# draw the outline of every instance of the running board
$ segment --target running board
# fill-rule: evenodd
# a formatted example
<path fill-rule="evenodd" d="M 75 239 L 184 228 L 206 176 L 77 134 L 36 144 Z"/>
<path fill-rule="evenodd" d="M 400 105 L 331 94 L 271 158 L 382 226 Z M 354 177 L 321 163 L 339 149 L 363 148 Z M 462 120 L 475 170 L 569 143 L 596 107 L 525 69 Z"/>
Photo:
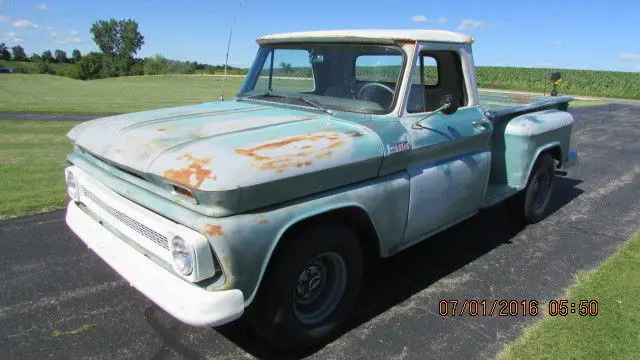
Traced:
<path fill-rule="evenodd" d="M 494 205 L 514 195 L 520 191 L 518 188 L 515 188 L 508 185 L 500 184 L 489 184 L 486 191 L 484 201 L 483 207 L 489 207 Z"/>

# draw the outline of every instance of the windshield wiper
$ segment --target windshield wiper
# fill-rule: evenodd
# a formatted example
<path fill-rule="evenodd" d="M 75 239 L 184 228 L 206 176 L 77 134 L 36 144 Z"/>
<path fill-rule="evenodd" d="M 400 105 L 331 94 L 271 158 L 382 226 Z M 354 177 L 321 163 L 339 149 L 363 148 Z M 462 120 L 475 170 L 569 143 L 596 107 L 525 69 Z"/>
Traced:
<path fill-rule="evenodd" d="M 269 91 L 266 91 L 266 92 L 259 94 L 250 96 L 253 97 L 272 97 L 281 98 L 285 98 L 285 96 L 274 94 Z"/>
<path fill-rule="evenodd" d="M 325 108 L 318 103 L 316 102 L 303 97 L 296 97 L 295 99 L 299 100 L 320 110 L 330 115 L 333 115 L 333 112 L 330 110 Z"/>
<path fill-rule="evenodd" d="M 239 99 L 253 98 L 264 97 L 273 97 L 278 98 L 293 99 L 301 101 L 309 105 L 330 115 L 335 114 L 330 110 L 325 108 L 317 102 L 310 100 L 301 96 L 297 97 L 292 97 L 274 94 L 268 91 L 263 93 L 249 96 L 243 96 Z"/>
<path fill-rule="evenodd" d="M 243 95 L 245 94 L 235 97 L 240 101 L 252 98 L 269 97 L 281 98 L 285 98 L 285 97 L 281 95 L 277 95 L 267 91 L 267 92 L 251 95 Z"/>

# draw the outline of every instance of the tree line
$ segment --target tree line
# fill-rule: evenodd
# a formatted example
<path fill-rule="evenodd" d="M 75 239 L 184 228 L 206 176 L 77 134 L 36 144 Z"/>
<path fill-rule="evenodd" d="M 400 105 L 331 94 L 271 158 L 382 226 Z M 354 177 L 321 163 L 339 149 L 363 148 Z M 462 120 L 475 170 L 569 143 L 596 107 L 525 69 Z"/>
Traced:
<path fill-rule="evenodd" d="M 82 55 L 78 49 L 74 49 L 70 58 L 64 50 L 46 51 L 39 55 L 34 53 L 28 58 L 24 49 L 19 44 L 10 48 L 4 43 L 0 43 L 0 59 L 11 61 L 31 62 L 36 65 L 31 72 L 59 75 L 85 80 L 124 76 L 176 74 L 210 74 L 218 72 L 223 69 L 223 65 L 210 65 L 187 61 L 170 60 L 160 55 L 144 58 L 139 58 L 135 56 L 144 44 L 144 36 L 140 33 L 137 22 L 131 19 L 121 20 L 109 19 L 111 20 L 100 20 L 92 24 L 90 31 L 92 38 L 100 51 Z M 232 67 L 228 67 L 229 73 L 234 74 L 241 74 L 246 73 L 246 69 Z M 30 72 L 28 68 L 18 65 L 12 65 L 14 72 Z M 56 63 L 72 64 L 63 68 L 52 66 Z"/>
<path fill-rule="evenodd" d="M 64 50 L 56 49 L 55 51 L 47 50 L 40 54 L 34 53 L 28 57 L 23 47 L 19 45 L 13 46 L 10 50 L 5 43 L 0 43 L 0 60 L 28 62 L 34 62 L 43 61 L 53 63 L 75 63 L 81 59 L 81 52 L 77 49 L 73 50 L 70 58 Z"/>

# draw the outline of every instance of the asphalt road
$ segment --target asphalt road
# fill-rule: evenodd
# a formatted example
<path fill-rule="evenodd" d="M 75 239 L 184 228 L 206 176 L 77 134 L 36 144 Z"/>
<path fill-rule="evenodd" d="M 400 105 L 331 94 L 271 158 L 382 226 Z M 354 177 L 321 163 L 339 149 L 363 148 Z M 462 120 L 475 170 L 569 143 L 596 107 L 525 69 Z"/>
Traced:
<path fill-rule="evenodd" d="M 516 338 L 535 317 L 443 317 L 438 314 L 438 302 L 443 299 L 468 299 L 547 300 L 560 298 L 577 273 L 595 267 L 640 228 L 640 107 L 612 105 L 596 108 L 572 110 L 577 119 L 572 146 L 581 153 L 581 163 L 565 177 L 557 180 L 552 214 L 541 223 L 524 228 L 514 226 L 501 205 L 486 210 L 460 225 L 380 263 L 367 274 L 364 290 L 348 323 L 335 340 L 304 355 L 317 359 L 480 359 L 493 357 L 504 343 Z M 63 221 L 64 212 L 58 212 L 0 221 L 0 359 L 195 359 L 284 358 L 281 354 L 267 346 L 241 321 L 215 329 L 190 327 L 176 321 L 131 288 L 89 251 L 67 229 Z M 602 310 L 611 304 L 600 304 Z"/>

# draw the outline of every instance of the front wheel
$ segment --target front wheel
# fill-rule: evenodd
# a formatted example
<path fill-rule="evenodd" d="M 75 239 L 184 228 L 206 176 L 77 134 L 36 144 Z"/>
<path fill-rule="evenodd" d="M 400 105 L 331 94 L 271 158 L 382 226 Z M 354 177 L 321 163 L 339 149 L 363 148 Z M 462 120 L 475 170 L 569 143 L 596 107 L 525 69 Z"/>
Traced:
<path fill-rule="evenodd" d="M 247 319 L 256 332 L 275 346 L 287 350 L 302 350 L 327 339 L 335 328 L 345 319 L 354 304 L 359 291 L 362 272 L 362 254 L 357 237 L 349 228 L 340 224 L 326 224 L 322 226 L 311 226 L 292 234 L 274 256 L 254 302 L 247 311 Z"/>
<path fill-rule="evenodd" d="M 548 207 L 553 191 L 553 182 L 555 174 L 555 164 L 551 155 L 547 153 L 543 153 L 537 159 L 534 165 L 526 187 L 524 190 L 507 201 L 510 212 L 519 220 L 525 223 L 536 223 L 540 221 L 547 215 Z"/>

